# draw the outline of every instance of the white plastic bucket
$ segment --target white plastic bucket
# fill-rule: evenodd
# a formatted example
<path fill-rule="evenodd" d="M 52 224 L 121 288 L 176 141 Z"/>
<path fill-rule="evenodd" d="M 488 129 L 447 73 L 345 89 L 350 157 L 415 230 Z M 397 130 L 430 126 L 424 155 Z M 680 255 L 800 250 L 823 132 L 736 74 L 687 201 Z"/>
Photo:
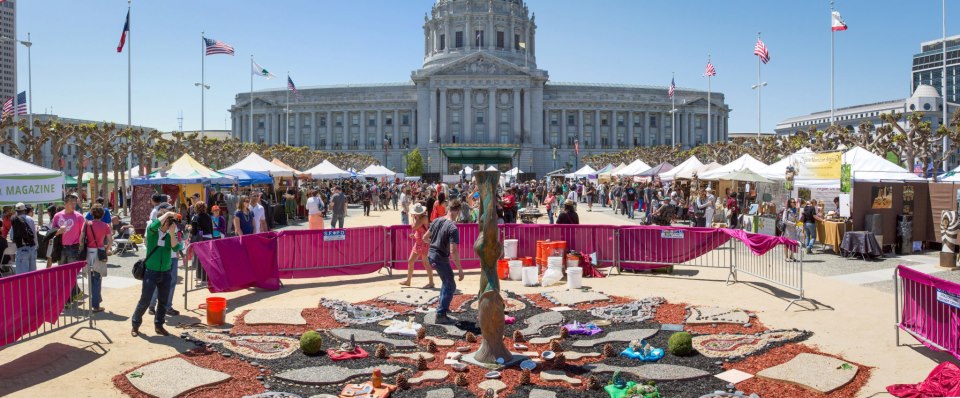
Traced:
<path fill-rule="evenodd" d="M 567 289 L 578 289 L 582 287 L 582 281 L 583 269 L 580 267 L 569 267 L 566 269 L 567 279 Z"/>
<path fill-rule="evenodd" d="M 511 259 L 518 257 L 517 253 L 518 249 L 518 239 L 508 239 L 504 241 L 503 247 L 504 259 Z"/>
<path fill-rule="evenodd" d="M 559 256 L 555 257 L 548 257 L 547 262 L 548 269 L 549 268 L 558 268 L 562 269 L 563 268 L 563 264 L 564 258 Z"/>
<path fill-rule="evenodd" d="M 578 259 L 572 259 L 568 257 L 566 260 L 566 264 L 567 268 L 574 267 L 579 267 L 580 264 Z"/>
<path fill-rule="evenodd" d="M 522 261 L 518 260 L 511 260 L 508 262 L 509 272 L 509 279 L 513 281 L 520 281 L 522 278 L 522 270 L 523 268 Z M 528 267 L 531 268 L 537 269 L 534 267 Z"/>
<path fill-rule="evenodd" d="M 522 284 L 525 286 L 536 286 L 538 283 L 538 271 L 537 267 L 522 267 Z"/>

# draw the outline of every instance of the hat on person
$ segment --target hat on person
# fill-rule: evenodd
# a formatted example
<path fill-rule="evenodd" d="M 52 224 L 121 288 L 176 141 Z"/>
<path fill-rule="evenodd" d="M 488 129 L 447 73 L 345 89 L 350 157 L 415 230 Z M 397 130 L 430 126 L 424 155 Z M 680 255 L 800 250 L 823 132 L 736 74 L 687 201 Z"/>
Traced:
<path fill-rule="evenodd" d="M 221 210 L 219 206 L 215 205 L 213 207 L 212 205 L 211 211 L 219 211 Z"/>
<path fill-rule="evenodd" d="M 418 203 L 416 204 L 415 204 L 411 210 L 411 214 L 416 215 L 420 215 L 426 213 L 426 208 L 422 205 Z"/>
<path fill-rule="evenodd" d="M 15 209 L 17 211 L 22 211 L 26 210 L 26 205 L 22 202 L 20 202 L 16 204 Z"/>
<path fill-rule="evenodd" d="M 564 202 L 564 205 L 567 206 L 576 206 L 576 202 L 574 200 L 570 199 L 566 199 Z"/>

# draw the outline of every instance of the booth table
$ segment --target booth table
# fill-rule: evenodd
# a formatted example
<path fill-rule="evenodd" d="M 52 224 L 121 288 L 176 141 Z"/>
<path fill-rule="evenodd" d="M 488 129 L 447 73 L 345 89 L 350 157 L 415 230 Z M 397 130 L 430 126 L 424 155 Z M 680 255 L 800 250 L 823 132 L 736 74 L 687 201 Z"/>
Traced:
<path fill-rule="evenodd" d="M 840 248 L 850 258 L 858 254 L 866 261 L 867 256 L 874 257 L 882 257 L 883 253 L 880 245 L 877 241 L 875 233 L 867 231 L 851 231 L 845 233 Z"/>
<path fill-rule="evenodd" d="M 824 221 L 817 221 L 817 241 L 822 243 L 827 246 L 831 246 L 836 254 L 840 254 L 840 247 L 846 233 L 852 229 L 852 222 L 850 221 L 837 222 L 824 220 Z"/>

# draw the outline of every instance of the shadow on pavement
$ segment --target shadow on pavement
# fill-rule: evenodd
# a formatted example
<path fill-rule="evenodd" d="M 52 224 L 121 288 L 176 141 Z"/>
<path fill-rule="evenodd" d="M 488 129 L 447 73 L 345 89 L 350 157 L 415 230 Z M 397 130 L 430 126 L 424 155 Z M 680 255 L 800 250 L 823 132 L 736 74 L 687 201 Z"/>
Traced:
<path fill-rule="evenodd" d="M 103 353 L 94 352 L 98 344 L 93 344 L 83 347 L 75 347 L 59 343 L 51 343 L 37 350 L 33 351 L 10 362 L 0 366 L 0 396 L 5 396 L 16 392 L 51 380 L 77 370 L 101 357 Z"/>

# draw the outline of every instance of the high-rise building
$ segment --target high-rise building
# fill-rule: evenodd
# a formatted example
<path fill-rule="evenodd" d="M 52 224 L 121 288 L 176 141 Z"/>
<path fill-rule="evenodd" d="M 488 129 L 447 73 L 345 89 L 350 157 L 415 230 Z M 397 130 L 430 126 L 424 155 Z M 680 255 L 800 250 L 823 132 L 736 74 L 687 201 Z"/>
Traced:
<path fill-rule="evenodd" d="M 914 91 L 922 84 L 933 86 L 938 92 L 942 89 L 943 57 L 942 39 L 921 43 L 921 52 L 914 55 L 912 69 L 912 87 Z M 953 103 L 960 103 L 960 35 L 947 38 L 947 74 L 946 89 L 947 101 Z"/>
<path fill-rule="evenodd" d="M 17 62 L 17 42 L 10 40 L 0 40 L 0 94 L 1 102 L 15 95 L 17 72 L 16 68 Z M 0 3 L 0 35 L 9 38 L 16 38 L 15 14 L 16 0 L 7 0 Z"/>
<path fill-rule="evenodd" d="M 232 135 L 246 142 L 279 143 L 375 156 L 382 164 L 396 171 L 404 170 L 403 154 L 418 147 L 427 163 L 426 171 L 453 175 L 466 166 L 477 168 L 496 164 L 501 171 L 515 167 L 541 175 L 557 169 L 576 167 L 583 156 L 642 146 L 675 144 L 685 148 L 727 139 L 729 109 L 722 93 L 713 92 L 708 104 L 706 91 L 677 88 L 674 108 L 667 87 L 616 84 L 564 83 L 552 81 L 547 71 L 538 67 L 537 50 L 543 41 L 537 35 L 537 19 L 522 0 L 437 0 L 422 21 L 423 48 L 412 49 L 423 53 L 423 66 L 411 73 L 409 82 L 393 84 L 351 85 L 299 88 L 297 97 L 291 96 L 287 114 L 286 86 L 237 94 L 231 110 L 233 122 Z M 572 58 L 591 56 L 589 48 L 583 48 Z M 657 78 L 666 84 L 668 75 Z"/>

